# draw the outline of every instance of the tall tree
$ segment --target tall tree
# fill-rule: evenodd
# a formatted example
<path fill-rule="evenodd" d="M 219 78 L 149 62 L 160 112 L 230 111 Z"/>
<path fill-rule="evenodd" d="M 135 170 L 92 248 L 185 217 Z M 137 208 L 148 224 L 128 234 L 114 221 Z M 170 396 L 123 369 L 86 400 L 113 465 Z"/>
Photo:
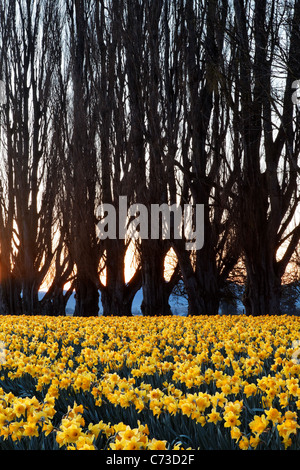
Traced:
<path fill-rule="evenodd" d="M 203 249 L 197 249 L 193 257 L 185 248 L 185 240 L 174 240 L 174 249 L 177 255 L 189 302 L 189 313 L 196 315 L 203 314 L 210 315 L 218 313 L 220 291 L 230 271 L 234 267 L 239 255 L 234 242 L 234 200 L 232 196 L 237 170 L 234 152 L 229 152 L 226 140 L 230 121 L 225 99 L 228 87 L 227 74 L 229 69 L 230 57 L 225 49 L 225 36 L 228 17 L 228 1 L 221 2 L 178 2 L 178 10 L 180 15 L 181 47 L 181 60 L 183 68 L 181 92 L 183 96 L 182 100 L 181 149 L 180 160 L 177 156 L 172 164 L 181 170 L 183 177 L 181 197 L 181 203 L 201 204 L 204 208 L 204 223 L 205 239 Z"/>
<path fill-rule="evenodd" d="M 241 174 L 238 180 L 239 214 L 238 236 L 244 254 L 247 273 L 245 301 L 246 313 L 253 315 L 280 314 L 281 280 L 291 256 L 299 242 L 300 230 L 299 224 L 291 230 L 291 222 L 299 205 L 299 176 L 296 169 L 299 164 L 299 114 L 292 101 L 292 82 L 300 77 L 299 33 L 300 1 L 292 2 L 293 8 L 286 8 L 285 3 L 274 1 L 248 1 L 234 0 L 234 23 L 231 27 L 235 38 L 236 60 L 238 64 L 234 85 L 236 92 L 235 114 L 240 123 L 237 130 L 240 143 Z M 281 254 L 278 250 L 284 242 L 286 247 Z"/>
<path fill-rule="evenodd" d="M 132 203 L 132 196 L 134 186 L 132 176 L 132 156 L 129 141 L 130 125 L 128 115 L 126 111 L 128 105 L 125 55 L 123 37 L 123 2 L 113 0 L 109 2 L 94 2 L 92 29 L 95 33 L 91 63 L 93 86 L 96 92 L 97 112 L 95 118 L 97 125 L 99 176 L 99 184 L 102 204 L 109 204 L 115 210 L 115 228 L 113 236 L 102 237 L 101 244 L 105 269 L 105 282 L 100 282 L 101 299 L 104 315 L 131 315 L 132 300 L 140 286 L 140 272 L 138 268 L 130 280 L 125 280 L 125 259 L 130 241 L 122 233 L 125 227 L 118 227 L 122 209 L 119 203 L 121 197 L 127 197 L 126 206 Z M 125 220 L 121 223 L 125 224 Z"/>
<path fill-rule="evenodd" d="M 61 20 L 59 7 L 49 1 L 20 0 L 16 2 L 2 2 L 1 7 L 2 52 L 1 59 L 7 98 L 2 115 L 3 143 L 1 210 L 0 224 L 1 236 L 1 287 L 4 306 L 11 313 L 35 314 L 39 312 L 38 292 L 44 278 L 52 262 L 54 254 L 53 241 L 53 225 L 55 218 L 54 210 L 58 176 L 55 158 L 52 151 L 53 133 L 53 119 L 57 103 L 55 99 L 55 84 L 56 76 L 61 64 L 61 51 L 60 44 Z"/>
<path fill-rule="evenodd" d="M 90 56 L 89 29 L 90 31 L 89 12 L 92 2 L 88 0 L 70 0 L 67 2 L 68 34 L 70 47 L 69 59 L 72 72 L 71 80 L 72 92 L 71 117 L 69 127 L 69 142 L 68 155 L 65 161 L 65 168 L 67 191 L 67 199 L 65 207 L 69 218 L 71 213 L 72 215 L 69 226 L 70 231 L 68 248 L 76 270 L 76 280 L 75 284 L 76 296 L 76 315 L 83 316 L 97 316 L 99 309 L 99 262 L 101 257 L 99 244 L 96 233 L 96 223 L 97 183 L 98 179 L 97 156 L 95 145 L 96 125 L 93 119 L 97 104 L 92 88 L 89 66 Z"/>

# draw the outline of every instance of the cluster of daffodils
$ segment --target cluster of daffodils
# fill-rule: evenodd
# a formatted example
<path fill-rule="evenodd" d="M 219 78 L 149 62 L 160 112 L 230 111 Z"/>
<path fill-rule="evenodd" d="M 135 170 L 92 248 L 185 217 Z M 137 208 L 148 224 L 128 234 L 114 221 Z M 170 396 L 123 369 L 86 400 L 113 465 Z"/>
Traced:
<path fill-rule="evenodd" d="M 4 346 L 1 352 L 0 369 L 0 448 L 46 448 L 93 450 L 97 449 L 132 450 L 173 449 L 230 449 L 291 449 L 300 447 L 300 386 L 299 382 L 300 364 L 299 356 L 300 320 L 294 316 L 267 317 L 221 316 L 185 317 L 84 318 L 70 317 L 8 317 L 0 317 L 0 344 Z"/>
<path fill-rule="evenodd" d="M 10 436 L 13 442 L 20 440 L 24 437 L 29 437 L 38 436 L 42 430 L 47 436 L 53 429 L 51 422 L 52 418 L 56 412 L 54 408 L 54 398 L 48 396 L 41 404 L 35 397 L 31 398 L 25 398 L 15 397 L 11 392 L 6 395 L 1 387 L 0 392 L 0 436 L 5 440 Z"/>
<path fill-rule="evenodd" d="M 167 450 L 168 448 L 166 440 L 158 440 L 154 438 L 149 439 L 149 430 L 147 424 L 142 426 L 138 420 L 138 427 L 134 428 L 133 429 L 123 423 L 118 424 L 113 427 L 116 433 L 114 437 L 114 442 L 110 444 L 110 449 L 115 450 Z"/>

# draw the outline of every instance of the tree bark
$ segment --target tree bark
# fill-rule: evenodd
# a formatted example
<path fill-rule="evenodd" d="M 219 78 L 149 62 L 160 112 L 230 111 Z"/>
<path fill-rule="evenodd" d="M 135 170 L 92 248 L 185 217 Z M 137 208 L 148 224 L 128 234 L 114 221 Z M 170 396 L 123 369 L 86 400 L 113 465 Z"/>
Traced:
<path fill-rule="evenodd" d="M 36 282 L 29 280 L 23 281 L 22 298 L 22 313 L 26 315 L 35 315 L 39 314 L 39 307 L 38 288 L 35 283 Z"/>
<path fill-rule="evenodd" d="M 281 295 L 281 278 L 274 272 L 274 268 L 267 263 L 262 262 L 260 263 L 255 263 L 255 267 L 249 263 L 247 263 L 247 272 L 248 276 L 243 299 L 246 315 L 258 316 L 261 315 L 280 315 L 281 313 L 280 303 Z"/>
<path fill-rule="evenodd" d="M 101 300 L 103 308 L 103 316 L 132 316 L 132 304 L 133 298 L 129 299 L 125 299 L 124 290 L 121 285 L 112 290 L 104 289 L 101 294 Z"/>
<path fill-rule="evenodd" d="M 127 246 L 124 240 L 108 240 L 105 241 L 105 245 L 108 252 L 106 258 L 106 281 L 105 286 L 100 282 L 101 300 L 103 308 L 103 316 L 132 316 L 132 303 L 135 295 L 141 286 L 141 277 L 140 270 L 138 269 L 128 283 L 125 282 L 125 258 Z"/>
<path fill-rule="evenodd" d="M 147 257 L 142 252 L 142 282 L 143 300 L 141 306 L 142 314 L 146 316 L 164 316 L 172 314 L 169 302 L 169 297 L 171 292 L 168 287 L 168 283 L 164 277 L 164 267 L 165 249 L 159 248 L 155 240 L 151 240 L 147 252 Z M 152 255 L 148 250 L 152 248 L 153 250 Z M 147 243 L 149 241 L 144 239 L 143 244 Z"/>
<path fill-rule="evenodd" d="M 216 271 L 215 257 L 212 255 L 207 257 L 207 252 L 199 253 L 197 256 L 196 266 L 194 269 L 192 261 L 191 263 L 190 253 L 182 247 L 179 250 L 177 242 L 174 246 L 178 259 L 183 280 L 188 297 L 188 315 L 217 315 L 219 308 L 219 287 L 218 283 L 219 277 Z"/>
<path fill-rule="evenodd" d="M 78 275 L 76 282 L 76 295 L 76 303 L 75 307 L 74 316 L 85 317 L 98 316 L 99 310 L 99 294 L 97 285 L 89 278 L 82 278 Z"/>
<path fill-rule="evenodd" d="M 0 315 L 21 315 L 22 313 L 21 284 L 10 275 L 8 278 L 2 280 L 0 286 Z"/>

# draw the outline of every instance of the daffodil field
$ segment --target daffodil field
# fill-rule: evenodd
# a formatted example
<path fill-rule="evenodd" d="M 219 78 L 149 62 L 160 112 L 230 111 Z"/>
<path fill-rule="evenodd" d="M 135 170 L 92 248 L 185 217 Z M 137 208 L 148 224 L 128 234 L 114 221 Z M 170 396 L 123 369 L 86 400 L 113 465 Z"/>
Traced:
<path fill-rule="evenodd" d="M 206 317 L 103 317 L 81 318 L 77 317 L 5 316 L 0 318 L 0 339 L 2 347 L 0 358 L 0 449 L 46 449 L 119 450 L 294 449 L 300 449 L 300 397 L 298 347 L 300 336 L 300 320 L 297 316 L 261 317 L 231 316 Z"/>

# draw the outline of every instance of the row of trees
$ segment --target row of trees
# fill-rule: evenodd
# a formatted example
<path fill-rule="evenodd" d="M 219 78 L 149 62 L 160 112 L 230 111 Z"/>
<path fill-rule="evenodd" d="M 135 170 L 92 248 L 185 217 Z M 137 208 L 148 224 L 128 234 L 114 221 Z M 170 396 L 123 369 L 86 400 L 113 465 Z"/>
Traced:
<path fill-rule="evenodd" d="M 132 301 L 138 289 L 143 288 L 142 312 L 146 315 L 170 314 L 169 296 L 180 278 L 184 282 L 190 314 L 216 314 L 227 282 L 236 277 L 241 264 L 246 278 L 244 300 L 247 315 L 279 314 L 282 279 L 299 246 L 299 158 L 300 130 L 299 113 L 295 100 L 295 80 L 300 79 L 300 1 L 262 0 L 66 0 L 2 0 L 0 7 L 0 77 L 5 88 L 5 99 L 1 105 L 0 252 L 0 309 L 3 314 L 64 314 L 66 303 L 72 291 L 76 290 L 76 314 L 82 316 L 97 315 L 100 291 L 104 315 L 130 315 Z M 128 205 L 137 202 L 150 208 L 151 204 L 203 204 L 205 239 L 202 249 L 191 253 L 185 249 L 185 239 L 136 239 L 133 249 L 138 264 L 131 280 L 125 279 L 125 259 L 131 240 L 121 238 L 100 240 L 97 236 L 97 209 L 102 202 L 112 204 L 119 212 L 119 196 L 127 196 Z M 170 248 L 176 254 L 176 261 L 172 275 L 166 280 L 164 263 Z M 46 279 L 49 285 L 46 295 L 39 301 L 38 293 Z M 67 281 L 70 288 L 64 291 Z"/>

